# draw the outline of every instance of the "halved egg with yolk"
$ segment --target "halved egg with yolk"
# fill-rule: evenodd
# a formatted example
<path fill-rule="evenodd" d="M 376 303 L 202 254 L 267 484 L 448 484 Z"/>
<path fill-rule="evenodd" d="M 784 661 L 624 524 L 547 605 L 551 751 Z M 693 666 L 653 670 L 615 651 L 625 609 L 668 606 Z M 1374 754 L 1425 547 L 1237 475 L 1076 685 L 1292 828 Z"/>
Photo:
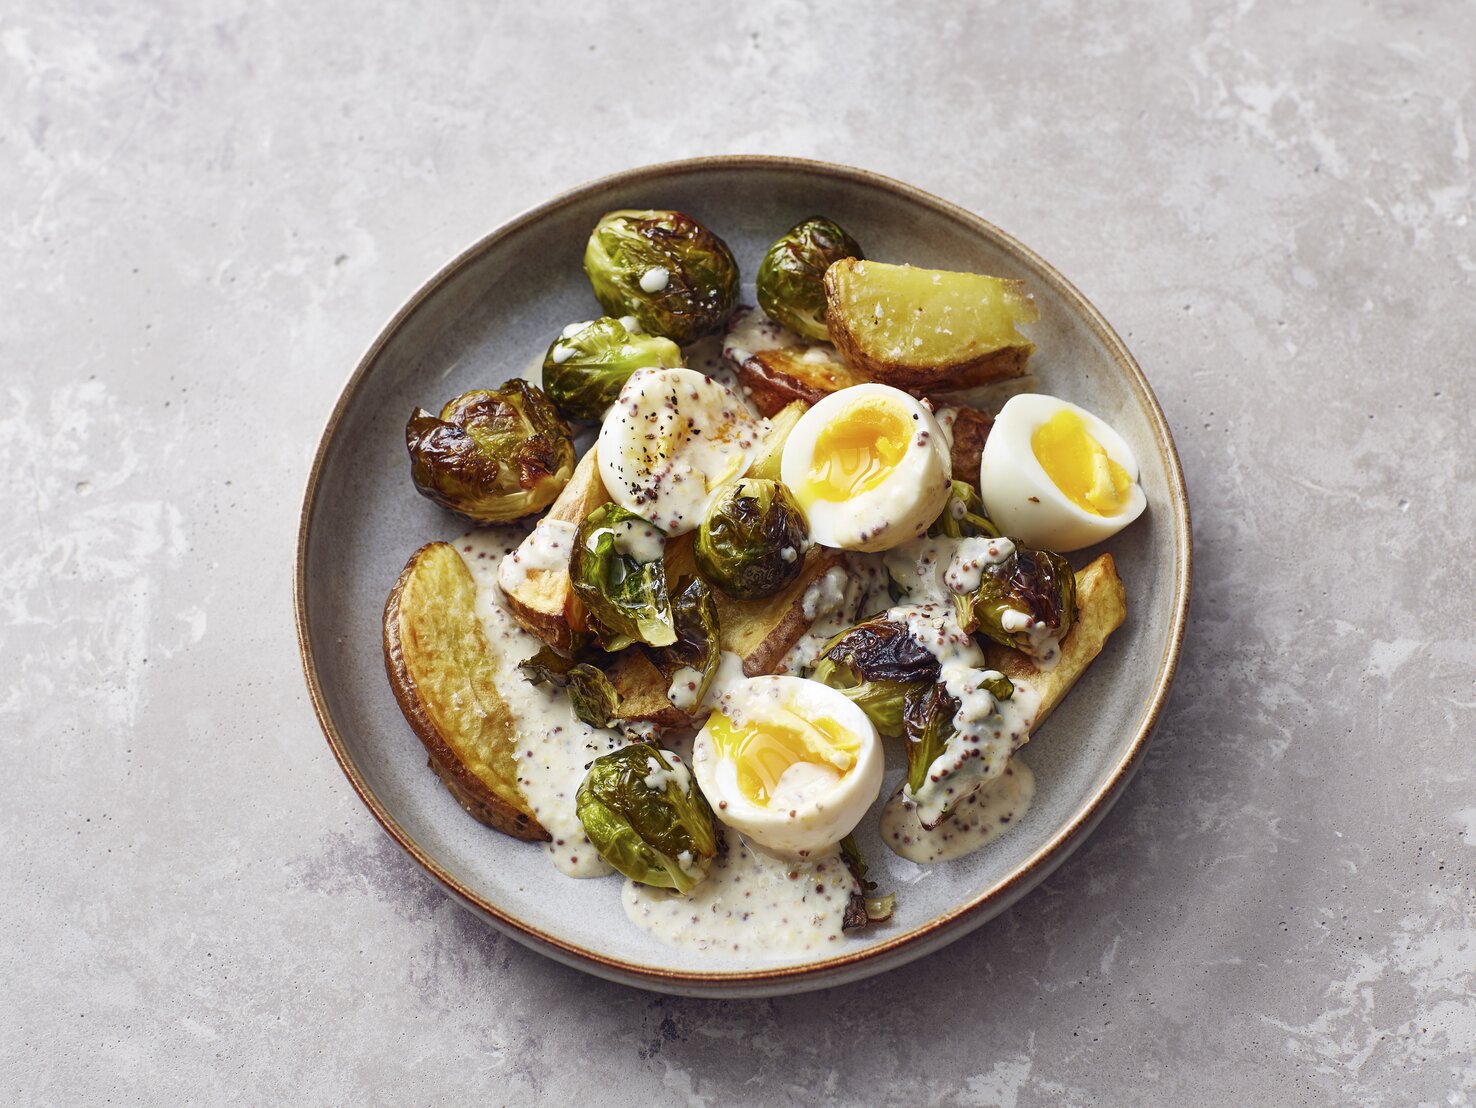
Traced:
<path fill-rule="evenodd" d="M 1147 506 L 1139 481 L 1137 461 L 1121 436 L 1100 418 L 1070 402 L 1042 394 L 1024 394 L 1011 398 L 1000 411 L 988 436 L 981 460 L 981 497 L 991 518 L 1002 531 L 1020 543 L 1067 553 L 1102 541 L 1131 523 Z"/>
<path fill-rule="evenodd" d="M 694 741 L 692 768 L 718 819 L 764 847 L 788 853 L 814 851 L 837 843 L 855 827 L 880 792 L 884 758 L 877 733 L 864 712 L 840 693 L 814 681 L 786 676 L 749 678 L 728 692 Z"/>
<path fill-rule="evenodd" d="M 921 535 L 939 514 L 949 494 L 951 474 L 947 445 L 931 412 L 921 401 L 897 389 L 877 383 L 844 388 L 822 399 L 798 421 L 785 444 L 781 462 L 781 477 L 805 512 L 814 542 L 834 548 L 867 551 L 887 550 Z"/>

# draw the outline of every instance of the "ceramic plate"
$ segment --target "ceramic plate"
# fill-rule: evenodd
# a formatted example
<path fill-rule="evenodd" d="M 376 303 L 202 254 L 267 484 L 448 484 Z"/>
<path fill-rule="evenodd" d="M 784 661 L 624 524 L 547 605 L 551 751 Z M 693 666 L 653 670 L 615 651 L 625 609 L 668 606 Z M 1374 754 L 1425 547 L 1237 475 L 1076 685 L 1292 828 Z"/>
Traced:
<path fill-rule="evenodd" d="M 912 187 L 867 172 L 822 163 L 767 157 L 724 157 L 652 166 L 606 178 L 549 201 L 491 233 L 435 275 L 388 324 L 351 377 L 324 431 L 303 505 L 296 570 L 296 616 L 308 686 L 329 743 L 350 782 L 391 837 L 468 907 L 531 948 L 597 975 L 649 988 L 689 994 L 765 995 L 823 987 L 891 969 L 939 948 L 984 923 L 1039 883 L 1085 838 L 1125 786 L 1141 757 L 1174 672 L 1188 604 L 1190 553 L 1188 513 L 1180 469 L 1163 414 L 1131 354 L 1094 308 L 1041 258 L 984 220 Z M 603 211 L 624 208 L 676 208 L 696 216 L 730 243 L 747 279 L 744 301 L 752 304 L 752 274 L 767 244 L 803 217 L 822 212 L 852 231 L 871 258 L 1026 279 L 1040 309 L 1033 369 L 1042 391 L 1064 396 L 1101 415 L 1126 438 L 1138 457 L 1149 508 L 1143 518 L 1109 543 L 1127 588 L 1130 616 L 1080 683 L 1022 753 L 1038 781 L 1035 802 L 1018 826 L 971 857 L 922 869 L 884 848 L 869 817 L 858 833 L 881 889 L 897 892 L 896 915 L 823 959 L 759 960 L 668 947 L 627 920 L 620 904 L 620 878 L 576 881 L 554 871 L 541 848 L 500 836 L 469 818 L 428 768 L 423 748 L 402 718 L 385 678 L 380 635 L 385 598 L 410 553 L 428 541 L 454 538 L 465 528 L 417 494 L 410 483 L 402 430 L 408 414 L 470 388 L 490 386 L 523 372 L 567 323 L 599 314 L 580 264 L 586 236 Z M 901 775 L 900 756 L 889 767 L 888 792 Z M 1079 567 L 1096 552 L 1071 556 Z"/>

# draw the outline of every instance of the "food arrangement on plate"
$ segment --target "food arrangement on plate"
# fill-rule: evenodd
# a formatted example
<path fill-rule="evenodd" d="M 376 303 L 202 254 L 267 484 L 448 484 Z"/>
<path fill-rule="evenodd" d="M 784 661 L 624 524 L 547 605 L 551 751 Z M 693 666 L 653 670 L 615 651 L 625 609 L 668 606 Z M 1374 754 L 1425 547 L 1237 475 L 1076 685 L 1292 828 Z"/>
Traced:
<path fill-rule="evenodd" d="M 532 374 L 413 413 L 405 429 L 414 487 L 475 525 L 462 539 L 416 550 L 391 592 L 383 620 L 386 670 L 400 706 L 442 781 L 471 816 L 508 835 L 543 845 L 557 870 L 574 878 L 621 873 L 628 920 L 668 943 L 775 956 L 829 948 L 907 908 L 870 883 L 853 831 L 872 819 L 888 849 L 921 866 L 940 865 L 984 847 L 1024 815 L 1035 786 L 1018 753 L 1127 617 L 1125 592 L 1109 553 L 1075 570 L 1064 556 L 1111 538 L 1145 509 L 1133 453 L 1107 422 L 1070 402 L 1031 391 L 1029 326 L 1038 314 L 1021 281 L 864 260 L 861 244 L 829 218 L 809 217 L 776 240 L 757 265 L 756 308 L 740 306 L 739 265 L 725 242 L 693 217 L 673 211 L 615 211 L 599 219 L 583 262 L 602 317 L 563 328 Z M 906 756 L 906 779 L 889 796 L 882 791 L 887 747 Z"/>

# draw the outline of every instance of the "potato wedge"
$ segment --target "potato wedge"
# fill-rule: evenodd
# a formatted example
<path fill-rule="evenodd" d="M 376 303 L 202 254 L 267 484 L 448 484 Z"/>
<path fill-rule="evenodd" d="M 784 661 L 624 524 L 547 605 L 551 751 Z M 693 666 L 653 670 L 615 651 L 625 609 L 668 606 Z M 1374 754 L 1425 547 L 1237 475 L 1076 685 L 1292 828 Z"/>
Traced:
<path fill-rule="evenodd" d="M 801 574 L 785 591 L 765 600 L 739 601 L 714 590 L 722 649 L 740 655 L 746 676 L 769 675 L 813 622 L 804 614 L 803 596 L 811 584 L 831 568 L 843 562 L 840 552 L 816 547 L 809 554 Z M 623 699 L 622 714 L 631 719 L 654 722 L 668 727 L 690 722 L 690 716 L 670 704 L 667 698 L 668 683 L 641 649 L 630 649 L 619 654 L 608 674 Z M 689 535 L 671 542 L 666 556 L 670 579 L 696 573 Z"/>
<path fill-rule="evenodd" d="M 831 339 L 851 369 L 870 378 L 920 395 L 961 390 L 1002 378 L 1021 376 L 1035 345 L 1018 332 L 1016 324 L 1038 320 L 1038 312 L 1021 281 L 844 258 L 826 271 L 827 321 Z"/>
<path fill-rule="evenodd" d="M 499 572 L 508 609 L 522 626 L 537 638 L 564 651 L 571 649 L 573 633 L 589 630 L 583 604 L 574 593 L 567 568 L 531 570 L 511 588 Z M 591 447 L 577 465 L 568 484 L 549 510 L 545 519 L 578 525 L 596 508 L 608 502 L 610 498 L 600 477 L 595 446 Z"/>
<path fill-rule="evenodd" d="M 746 476 L 751 478 L 775 481 L 780 481 L 783 447 L 794 427 L 810 406 L 804 401 L 793 401 L 769 416 L 770 430 L 760 443 Z"/>
<path fill-rule="evenodd" d="M 1041 705 L 1034 724 L 1036 729 L 1063 699 L 1102 649 L 1111 633 L 1122 625 L 1126 617 L 1125 591 L 1110 554 L 1103 554 L 1076 573 L 1077 597 L 1077 619 L 1061 643 L 1061 656 L 1054 668 L 1042 671 L 1026 654 L 992 643 L 986 651 L 987 664 L 1011 678 L 1026 682 L 1041 694 Z"/>
<path fill-rule="evenodd" d="M 452 545 L 438 542 L 421 547 L 410 559 L 391 592 L 384 613 L 383 640 L 388 679 L 405 718 L 425 746 L 431 765 L 464 809 L 484 824 L 520 839 L 536 841 L 549 839 L 518 787 L 515 768 L 517 721 L 496 688 L 494 659 L 475 611 L 476 582 Z"/>
<path fill-rule="evenodd" d="M 980 483 L 982 452 L 993 422 L 993 416 L 973 408 L 963 407 L 957 409 L 952 429 L 952 441 L 950 451 L 951 472 L 954 480 L 964 481 L 977 489 Z"/>
<path fill-rule="evenodd" d="M 795 400 L 811 405 L 830 393 L 867 380 L 849 368 L 833 348 L 822 344 L 809 344 L 758 351 L 744 361 L 738 370 L 738 380 L 746 395 L 762 416 L 771 417 Z"/>

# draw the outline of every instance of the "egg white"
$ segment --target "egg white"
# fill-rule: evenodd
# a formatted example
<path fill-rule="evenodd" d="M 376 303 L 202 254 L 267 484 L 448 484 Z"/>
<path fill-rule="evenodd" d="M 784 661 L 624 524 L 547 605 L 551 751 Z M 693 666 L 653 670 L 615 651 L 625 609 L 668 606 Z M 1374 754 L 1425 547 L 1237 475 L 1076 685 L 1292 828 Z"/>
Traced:
<path fill-rule="evenodd" d="M 695 738 L 691 765 L 703 792 L 718 819 L 760 845 L 786 853 L 812 852 L 837 843 L 854 829 L 880 793 L 884 762 L 880 738 L 865 713 L 839 692 L 812 680 L 786 676 L 762 676 L 748 679 L 730 690 L 718 708 L 736 723 L 745 720 L 760 724 L 782 707 L 808 719 L 830 718 L 860 741 L 855 762 L 839 779 L 829 783 L 822 774 L 812 774 L 800 763 L 798 777 L 810 778 L 794 784 L 811 786 L 813 794 L 800 803 L 790 799 L 771 807 L 750 801 L 737 785 L 737 764 L 723 755 L 710 734 L 711 722 Z"/>
<path fill-rule="evenodd" d="M 602 480 L 613 501 L 675 537 L 697 529 L 718 487 L 745 474 L 763 428 L 736 393 L 701 373 L 685 368 L 639 370 L 630 377 L 602 424 L 597 443 L 597 457 Z"/>
<path fill-rule="evenodd" d="M 781 460 L 781 478 L 805 511 L 813 541 L 832 548 L 870 552 L 888 550 L 920 536 L 936 518 L 948 499 L 952 474 L 947 441 L 930 409 L 916 398 L 892 386 L 870 383 L 844 388 L 823 398 L 799 419 L 785 443 Z M 827 427 L 840 418 L 853 403 L 868 396 L 884 397 L 889 407 L 909 417 L 914 431 L 901 461 L 877 486 L 841 502 L 807 497 L 804 486 L 815 465 L 818 440 Z"/>
<path fill-rule="evenodd" d="M 986 440 L 980 467 L 980 496 L 991 519 L 1003 533 L 1026 545 L 1063 553 L 1078 550 L 1106 540 L 1135 520 L 1145 510 L 1146 498 L 1138 481 L 1139 469 L 1135 456 L 1120 435 L 1099 417 L 1070 402 L 1045 394 L 1021 394 L 1010 399 L 1000 410 Z M 1096 515 L 1073 503 L 1048 475 L 1035 455 L 1031 437 L 1036 429 L 1064 409 L 1079 415 L 1089 434 L 1099 442 L 1110 459 L 1120 465 L 1132 481 L 1123 509 L 1109 516 Z"/>

